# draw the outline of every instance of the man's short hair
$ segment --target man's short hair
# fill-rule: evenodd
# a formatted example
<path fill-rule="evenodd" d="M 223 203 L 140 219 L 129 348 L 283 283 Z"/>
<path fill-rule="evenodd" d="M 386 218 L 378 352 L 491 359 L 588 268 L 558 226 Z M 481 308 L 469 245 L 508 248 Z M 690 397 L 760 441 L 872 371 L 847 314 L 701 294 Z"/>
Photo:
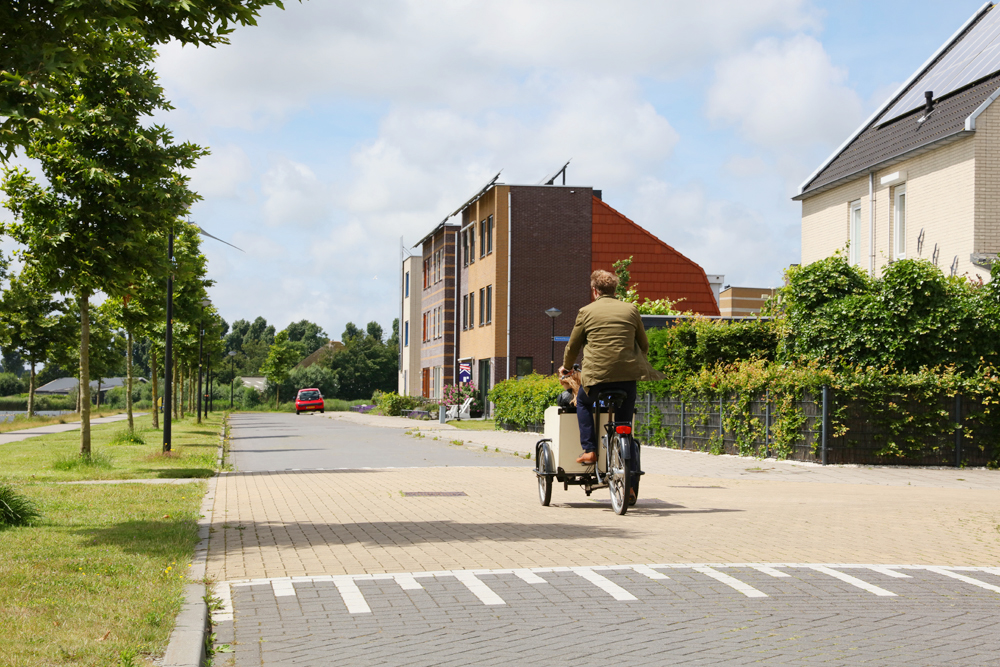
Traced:
<path fill-rule="evenodd" d="M 618 286 L 618 280 L 617 276 L 605 270 L 595 270 L 591 276 L 591 288 L 597 290 L 600 295 L 605 296 L 614 296 Z"/>

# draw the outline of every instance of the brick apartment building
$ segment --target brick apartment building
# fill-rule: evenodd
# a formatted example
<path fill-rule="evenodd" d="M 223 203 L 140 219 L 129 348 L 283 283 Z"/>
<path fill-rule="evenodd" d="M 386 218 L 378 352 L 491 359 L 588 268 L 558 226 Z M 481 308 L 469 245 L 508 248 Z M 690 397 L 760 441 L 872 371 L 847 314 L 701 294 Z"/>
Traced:
<path fill-rule="evenodd" d="M 632 256 L 631 275 L 641 297 L 681 299 L 680 308 L 707 315 L 720 315 L 713 290 L 702 268 L 603 202 L 600 192 L 589 187 L 548 185 L 511 185 L 492 182 L 447 219 L 459 219 L 461 223 L 442 222 L 416 245 L 421 246 L 425 275 L 421 301 L 421 321 L 429 322 L 432 336 L 421 339 L 422 376 L 427 378 L 420 391 L 423 396 L 439 398 L 442 386 L 458 381 L 459 364 L 470 364 L 473 383 L 485 393 L 498 381 L 535 372 L 549 374 L 553 358 L 558 367 L 565 343 L 552 341 L 553 321 L 545 311 L 554 307 L 563 313 L 554 320 L 556 338 L 570 335 L 578 309 L 590 303 L 589 275 L 597 268 L 612 270 L 614 261 Z"/>
<path fill-rule="evenodd" d="M 851 137 L 810 176 L 794 199 L 802 201 L 802 264 L 807 264 L 844 250 L 850 262 L 874 275 L 896 258 L 927 258 L 952 275 L 989 276 L 989 267 L 1000 248 L 1000 162 L 996 158 L 1000 132 L 1000 105 L 993 105 L 1000 92 L 1000 13 L 994 3 L 985 4 L 919 69 Z"/>

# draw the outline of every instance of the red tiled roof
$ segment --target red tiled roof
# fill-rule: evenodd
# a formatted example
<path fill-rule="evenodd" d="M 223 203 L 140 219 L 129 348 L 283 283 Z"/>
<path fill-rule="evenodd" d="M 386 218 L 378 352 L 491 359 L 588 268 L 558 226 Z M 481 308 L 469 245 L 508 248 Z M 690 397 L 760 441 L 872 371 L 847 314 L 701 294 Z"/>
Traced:
<path fill-rule="evenodd" d="M 593 203 L 592 247 L 592 270 L 602 269 L 613 270 L 613 262 L 633 256 L 633 261 L 630 267 L 631 284 L 636 286 L 640 298 L 682 300 L 676 309 L 707 315 L 719 315 L 720 312 L 704 270 L 697 264 L 599 199 L 594 196 Z"/>

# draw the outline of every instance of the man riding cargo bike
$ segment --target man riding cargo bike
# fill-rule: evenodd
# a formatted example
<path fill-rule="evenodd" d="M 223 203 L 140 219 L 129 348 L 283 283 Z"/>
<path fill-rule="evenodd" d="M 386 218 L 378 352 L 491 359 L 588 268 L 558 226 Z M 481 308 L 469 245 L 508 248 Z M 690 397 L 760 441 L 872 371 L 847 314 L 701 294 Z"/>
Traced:
<path fill-rule="evenodd" d="M 558 373 L 566 379 L 579 353 L 583 349 L 583 363 L 575 398 L 575 420 L 569 417 L 573 410 L 567 406 L 546 409 L 545 438 L 536 445 L 537 471 L 541 504 L 549 505 L 553 478 L 568 488 L 569 484 L 582 485 L 587 494 L 606 485 L 610 489 L 612 506 L 616 513 L 623 514 L 636 502 L 640 475 L 639 444 L 632 436 L 632 421 L 636 399 L 636 381 L 662 377 L 647 362 L 648 340 L 636 305 L 616 300 L 617 277 L 607 271 L 597 270 L 591 276 L 592 303 L 580 309 Z M 570 442 L 577 429 L 582 454 L 574 460 L 570 458 Z"/>

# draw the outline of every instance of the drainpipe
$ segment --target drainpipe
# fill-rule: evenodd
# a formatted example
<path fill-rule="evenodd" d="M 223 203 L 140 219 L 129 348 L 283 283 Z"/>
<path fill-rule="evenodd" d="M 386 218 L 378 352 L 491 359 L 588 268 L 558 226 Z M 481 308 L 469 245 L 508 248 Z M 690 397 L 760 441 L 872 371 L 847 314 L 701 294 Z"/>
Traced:
<path fill-rule="evenodd" d="M 870 258 L 870 273 L 873 278 L 875 275 L 875 248 L 874 241 L 875 227 L 874 216 L 875 212 L 874 195 L 874 171 L 869 171 L 869 201 L 870 205 L 869 218 L 869 236 Z"/>
<path fill-rule="evenodd" d="M 455 276 L 454 299 L 453 311 L 454 323 L 453 360 L 452 366 L 453 376 L 453 384 L 458 385 L 458 365 L 460 349 L 460 333 L 458 321 L 458 298 L 460 294 L 460 267 L 459 256 L 461 251 L 460 244 L 460 231 L 455 231 L 454 238 L 454 254 Z"/>
<path fill-rule="evenodd" d="M 511 199 L 511 192 L 508 188 L 508 217 L 507 222 L 508 226 L 507 267 L 507 299 L 506 344 L 506 379 L 510 380 L 510 350 L 511 312 L 511 258 L 512 254 L 511 241 L 512 220 L 511 213 L 512 208 Z"/>

